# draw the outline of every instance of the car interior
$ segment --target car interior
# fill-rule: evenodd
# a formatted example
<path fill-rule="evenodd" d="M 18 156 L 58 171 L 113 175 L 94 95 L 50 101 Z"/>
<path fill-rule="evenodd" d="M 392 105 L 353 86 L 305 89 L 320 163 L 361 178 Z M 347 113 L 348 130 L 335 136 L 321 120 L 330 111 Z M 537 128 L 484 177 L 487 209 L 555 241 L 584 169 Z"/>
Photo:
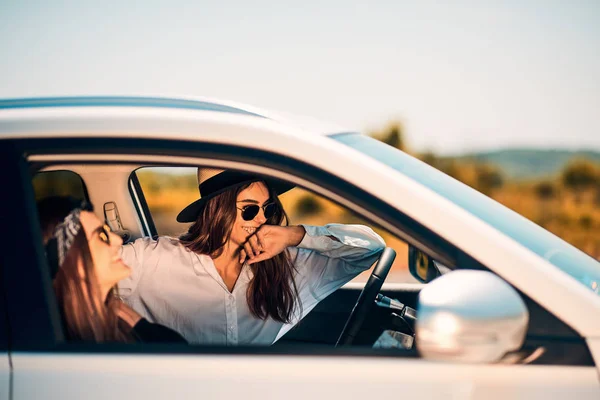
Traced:
<path fill-rule="evenodd" d="M 328 203 L 324 211 L 336 209 L 329 222 L 366 223 L 385 235 L 388 247 L 373 268 L 358 280 L 349 283 L 322 301 L 291 330 L 271 347 L 273 352 L 294 353 L 343 351 L 351 348 L 363 354 L 410 357 L 418 357 L 418 340 L 415 336 L 415 321 L 418 316 L 418 302 L 420 289 L 437 276 L 456 269 L 488 269 L 458 249 L 452 254 L 436 249 L 434 239 L 428 244 L 422 229 L 406 230 L 383 210 L 375 207 L 370 208 L 352 201 L 343 191 L 337 192 L 300 177 L 283 175 L 298 186 L 303 195 L 295 196 L 307 203 L 304 207 L 310 209 L 307 193 L 311 195 L 315 204 Z M 164 235 L 163 222 L 166 217 L 155 213 L 160 207 L 152 197 L 160 198 L 161 186 L 149 188 L 144 175 L 149 169 L 167 174 L 182 168 L 194 169 L 196 165 L 225 168 L 250 169 L 257 172 L 276 175 L 274 171 L 258 165 L 204 159 L 192 160 L 174 157 L 126 156 L 120 155 L 72 157 L 52 155 L 30 157 L 28 165 L 36 200 L 51 195 L 68 195 L 91 201 L 98 216 L 105 219 L 109 226 L 127 242 L 143 236 Z M 519 357 L 512 360 L 534 364 L 593 365 L 593 361 L 583 339 L 568 326 L 521 293 L 531 316 L 525 344 Z M 403 281 L 394 280 L 388 272 L 404 269 Z M 292 219 L 292 223 L 297 224 L 305 221 Z M 346 221 L 335 220 L 342 215 Z M 423 262 L 428 265 L 422 272 Z M 408 275 L 409 263 L 412 276 Z"/>
<path fill-rule="evenodd" d="M 34 174 L 32 181 L 37 201 L 49 195 L 67 195 L 97 204 L 95 212 L 105 219 L 108 225 L 127 243 L 143 236 L 183 233 L 187 225 L 174 226 L 176 207 L 168 217 L 160 213 L 161 209 L 149 195 L 160 190 L 156 182 L 146 182 L 147 178 L 140 179 L 147 170 L 158 171 L 163 176 L 171 174 L 173 180 L 182 179 L 180 167 L 158 166 L 145 167 L 137 164 L 65 164 L 47 165 Z M 355 282 L 349 283 L 342 289 L 330 296 L 310 313 L 310 319 L 304 319 L 290 332 L 277 342 L 277 346 L 284 346 L 304 344 L 331 346 L 336 344 L 368 277 L 362 276 Z M 414 321 L 407 322 L 399 316 L 393 317 L 388 308 L 378 306 L 374 312 L 366 312 L 360 319 L 360 325 L 363 329 L 355 329 L 358 334 L 351 342 L 344 340 L 349 344 L 372 346 L 383 331 L 382 327 L 387 326 L 412 337 L 414 333 Z M 416 300 L 420 284 L 408 275 L 405 269 L 402 279 L 410 281 L 406 283 L 387 284 L 382 290 L 383 276 L 371 297 L 369 303 L 374 302 L 377 293 L 398 300 L 413 311 L 416 307 Z M 320 214 L 324 214 L 323 203 L 333 211 L 330 222 L 368 223 L 347 211 L 321 197 L 298 188 L 303 193 L 291 195 L 301 207 L 310 208 L 309 199 L 313 199 Z M 390 249 L 386 268 L 391 267 L 396 257 L 396 252 Z M 305 220 L 314 221 L 320 217 L 305 211 Z M 406 247 L 405 243 L 395 237 L 391 239 L 396 246 Z M 188 168 L 186 178 L 195 177 L 195 168 Z M 120 186 L 114 185 L 118 180 L 127 183 Z M 412 347 L 402 349 L 417 354 Z M 307 223 L 293 218 L 292 223 Z M 334 218 L 342 214 L 343 221 Z M 151 209 L 158 211 L 153 216 Z M 165 224 L 166 217 L 172 220 Z M 386 232 L 385 237 L 389 238 L 390 234 Z M 372 311 L 369 305 L 366 311 Z"/>

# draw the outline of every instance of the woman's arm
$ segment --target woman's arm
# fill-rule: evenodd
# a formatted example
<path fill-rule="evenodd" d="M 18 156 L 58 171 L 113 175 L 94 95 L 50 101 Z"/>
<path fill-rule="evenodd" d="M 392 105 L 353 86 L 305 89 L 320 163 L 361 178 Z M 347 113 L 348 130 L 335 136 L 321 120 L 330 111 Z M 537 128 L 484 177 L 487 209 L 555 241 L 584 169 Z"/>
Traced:
<path fill-rule="evenodd" d="M 297 271 L 295 281 L 301 305 L 301 311 L 291 324 L 284 325 L 278 335 L 277 339 L 284 335 L 294 324 L 315 307 L 318 303 L 362 272 L 368 269 L 377 259 L 385 247 L 385 243 L 382 238 L 369 227 L 360 225 L 329 224 L 325 226 L 304 226 L 306 233 L 302 241 L 295 247 L 288 248 L 289 255 Z"/>
<path fill-rule="evenodd" d="M 340 259 L 346 262 L 345 267 L 357 269 L 361 271 L 368 268 L 385 246 L 383 239 L 369 227 L 361 225 L 330 224 L 323 226 L 314 226 L 304 225 L 287 227 L 271 225 L 263 225 L 254 235 L 250 236 L 241 251 L 241 263 L 246 257 L 250 265 L 273 257 L 291 246 L 315 251 L 321 255 L 333 259 Z"/>
<path fill-rule="evenodd" d="M 290 246 L 297 246 L 303 239 L 305 235 L 305 228 L 302 226 L 289 226 L 263 225 L 256 233 L 250 236 L 244 246 L 240 251 L 240 262 L 242 263 L 248 258 L 248 265 L 269 259 L 282 252 Z"/>
<path fill-rule="evenodd" d="M 377 256 L 385 247 L 385 243 L 381 236 L 368 227 L 363 225 L 328 224 L 324 226 L 315 226 L 303 225 L 306 233 L 303 239 L 297 247 L 301 249 L 307 249 L 315 251 L 324 256 L 334 259 L 341 259 L 353 265 L 350 266 L 363 270 L 366 269 L 373 263 Z"/>
<path fill-rule="evenodd" d="M 135 291 L 140 280 L 142 274 L 144 262 L 148 257 L 148 253 L 155 249 L 158 242 L 149 238 L 140 238 L 133 242 L 126 244 L 121 247 L 121 258 L 124 264 L 128 266 L 131 270 L 130 276 L 122 280 L 118 284 L 118 293 L 119 297 L 126 299 Z"/>
<path fill-rule="evenodd" d="M 300 244 L 295 248 L 290 248 L 290 255 L 298 271 L 297 284 L 300 290 L 307 290 L 318 302 L 362 272 L 368 269 L 377 259 L 385 246 L 383 239 L 369 227 L 360 225 L 329 224 L 324 226 L 305 226 L 306 234 Z"/>

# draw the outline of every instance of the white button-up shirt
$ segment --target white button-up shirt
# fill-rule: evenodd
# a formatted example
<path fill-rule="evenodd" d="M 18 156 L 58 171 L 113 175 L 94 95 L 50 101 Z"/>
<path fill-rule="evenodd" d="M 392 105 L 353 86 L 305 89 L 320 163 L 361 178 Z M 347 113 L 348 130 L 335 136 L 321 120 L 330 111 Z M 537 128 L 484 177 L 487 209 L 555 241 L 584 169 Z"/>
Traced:
<path fill-rule="evenodd" d="M 131 276 L 119 283 L 119 294 L 135 310 L 148 320 L 168 326 L 181 334 L 191 343 L 218 345 L 256 344 L 270 345 L 289 330 L 320 301 L 372 265 L 385 245 L 384 240 L 369 227 L 358 225 L 331 224 L 321 227 L 303 225 L 306 233 L 299 246 L 288 248 L 290 258 L 297 270 L 295 278 L 303 315 L 296 314 L 291 324 L 284 324 L 269 318 L 262 320 L 252 315 L 247 304 L 246 292 L 253 275 L 250 267 L 245 263 L 231 293 L 216 269 L 210 256 L 189 251 L 176 239 L 163 236 L 157 240 L 142 238 L 122 247 L 122 259 L 132 270 Z"/>

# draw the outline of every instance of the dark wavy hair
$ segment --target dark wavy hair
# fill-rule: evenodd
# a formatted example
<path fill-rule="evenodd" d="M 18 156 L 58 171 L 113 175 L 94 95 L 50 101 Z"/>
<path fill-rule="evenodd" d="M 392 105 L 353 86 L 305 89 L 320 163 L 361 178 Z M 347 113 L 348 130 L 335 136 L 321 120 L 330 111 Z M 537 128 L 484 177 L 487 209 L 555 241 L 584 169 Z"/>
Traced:
<path fill-rule="evenodd" d="M 252 314 L 259 319 L 271 318 L 282 323 L 290 322 L 296 307 L 301 307 L 297 288 L 294 277 L 296 270 L 290 259 L 288 252 L 284 251 L 273 258 L 253 264 L 250 267 L 254 275 L 248 287 L 246 295 L 249 308 Z M 179 240 L 188 249 L 199 254 L 206 254 L 214 258 L 221 255 L 230 236 L 237 214 L 236 203 L 238 194 L 250 186 L 254 181 L 228 190 L 208 200 L 202 211 L 186 233 L 180 236 Z M 270 197 L 277 206 L 277 212 L 265 222 L 270 225 L 288 225 L 288 218 L 275 192 L 265 183 L 269 191 Z"/>

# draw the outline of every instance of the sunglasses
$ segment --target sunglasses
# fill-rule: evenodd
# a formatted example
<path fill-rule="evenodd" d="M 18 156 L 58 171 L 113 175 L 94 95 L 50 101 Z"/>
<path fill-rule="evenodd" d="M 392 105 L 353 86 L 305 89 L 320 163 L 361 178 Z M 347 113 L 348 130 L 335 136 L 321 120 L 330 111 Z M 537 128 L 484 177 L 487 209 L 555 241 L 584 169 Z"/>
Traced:
<path fill-rule="evenodd" d="M 242 217 L 245 221 L 249 221 L 254 219 L 258 214 L 262 207 L 265 219 L 271 218 L 275 213 L 277 209 L 277 205 L 274 203 L 270 203 L 262 206 L 256 205 L 248 205 L 241 208 L 236 208 L 242 211 Z"/>
<path fill-rule="evenodd" d="M 110 226 L 109 228 L 108 225 L 104 224 L 103 226 L 97 228 L 96 231 L 100 240 L 108 245 L 110 245 L 110 237 L 109 233 L 111 232 Z"/>

